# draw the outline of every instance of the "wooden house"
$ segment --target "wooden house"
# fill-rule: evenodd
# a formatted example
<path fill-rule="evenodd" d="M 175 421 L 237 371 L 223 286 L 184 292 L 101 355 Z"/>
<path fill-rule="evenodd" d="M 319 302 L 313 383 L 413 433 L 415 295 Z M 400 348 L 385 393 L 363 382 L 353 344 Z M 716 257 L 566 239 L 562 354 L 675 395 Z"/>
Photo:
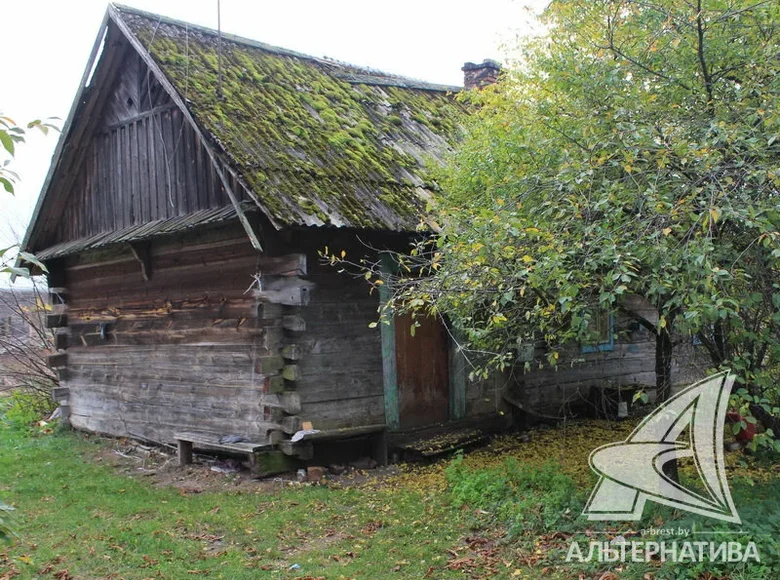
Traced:
<path fill-rule="evenodd" d="M 371 248 L 406 248 L 436 187 L 426 168 L 445 154 L 457 138 L 459 107 L 452 95 L 459 88 L 439 86 L 312 57 L 128 8 L 110 5 L 63 132 L 23 246 L 46 264 L 53 307 L 48 324 L 55 329 L 58 352 L 50 361 L 62 378 L 58 395 L 74 428 L 170 443 L 182 432 L 240 436 L 296 454 L 311 455 L 310 445 L 289 441 L 304 426 L 337 436 L 411 428 L 495 413 L 501 397 L 484 384 L 467 385 L 464 369 L 443 326 L 424 324 L 414 338 L 387 325 L 372 330 L 380 299 L 363 280 L 355 280 L 322 263 L 319 254 L 325 247 L 359 257 Z"/>
<path fill-rule="evenodd" d="M 319 254 L 325 247 L 358 257 L 377 248 L 406 249 L 436 188 L 428 169 L 458 141 L 460 109 L 452 94 L 458 90 L 313 57 L 112 4 L 106 14 L 23 245 L 46 264 L 53 308 L 47 323 L 56 330 L 57 352 L 49 362 L 61 375 L 57 396 L 75 428 L 163 443 L 189 438 L 189 443 L 215 443 L 225 436 L 240 436 L 264 451 L 276 448 L 289 455 L 312 456 L 310 437 L 292 441 L 306 427 L 314 440 L 397 432 L 485 417 L 495 425 L 502 415 L 505 378 L 475 382 L 467 380 L 465 364 L 443 325 L 425 321 L 412 338 L 405 320 L 371 329 L 382 297 L 370 293 L 368 285 L 323 264 Z M 593 352 L 588 379 L 592 383 L 612 374 L 637 381 L 648 361 L 627 346 L 614 353 Z M 553 374 L 531 373 L 519 382 L 529 384 L 532 405 L 547 405 L 585 382 L 569 375 L 561 391 Z M 465 65 L 466 83 L 478 86 L 496 79 L 497 64 Z"/>

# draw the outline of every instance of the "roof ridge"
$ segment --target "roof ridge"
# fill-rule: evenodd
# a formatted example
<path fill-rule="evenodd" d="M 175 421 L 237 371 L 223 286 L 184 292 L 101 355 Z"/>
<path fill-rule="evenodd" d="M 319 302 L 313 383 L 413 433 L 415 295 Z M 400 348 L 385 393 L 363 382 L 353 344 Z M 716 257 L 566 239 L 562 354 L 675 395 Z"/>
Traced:
<path fill-rule="evenodd" d="M 333 67 L 339 67 L 344 69 L 342 75 L 334 73 L 334 76 L 344 76 L 343 80 L 347 82 L 371 85 L 392 86 L 402 88 L 444 92 L 459 92 L 463 88 L 458 86 L 433 83 L 422 80 L 386 72 L 368 67 L 326 57 L 318 57 L 222 31 L 221 36 L 225 40 L 282 56 L 287 56 L 312 61 L 318 64 Z M 109 3 L 121 14 L 127 13 L 151 20 L 155 20 L 161 23 L 197 31 L 207 35 L 216 36 L 220 34 L 217 30 L 204 26 L 150 12 L 118 3 Z M 353 80 L 347 78 L 353 75 L 361 78 Z"/>

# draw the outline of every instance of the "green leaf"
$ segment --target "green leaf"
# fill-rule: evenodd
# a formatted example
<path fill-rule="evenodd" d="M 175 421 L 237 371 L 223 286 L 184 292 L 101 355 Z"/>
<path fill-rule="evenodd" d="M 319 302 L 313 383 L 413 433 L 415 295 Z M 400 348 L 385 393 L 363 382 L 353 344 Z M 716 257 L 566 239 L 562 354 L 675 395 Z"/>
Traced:
<path fill-rule="evenodd" d="M 7 193 L 14 194 L 14 187 L 12 182 L 6 178 L 4 177 L 0 177 L 0 182 Z"/>
<path fill-rule="evenodd" d="M 0 143 L 7 152 L 13 157 L 15 153 L 15 148 L 14 141 L 8 131 L 0 128 Z"/>

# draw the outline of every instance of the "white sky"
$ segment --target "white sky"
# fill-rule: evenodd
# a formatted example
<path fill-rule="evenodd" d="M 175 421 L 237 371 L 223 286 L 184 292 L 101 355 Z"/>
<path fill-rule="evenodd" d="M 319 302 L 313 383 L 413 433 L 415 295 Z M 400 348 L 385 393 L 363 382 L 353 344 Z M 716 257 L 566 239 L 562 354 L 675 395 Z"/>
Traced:
<path fill-rule="evenodd" d="M 443 0 L 393 0 L 380 2 L 368 0 L 221 0 L 222 31 L 313 55 L 328 57 L 433 82 L 456 85 L 463 84 L 460 68 L 465 61 L 480 62 L 487 57 L 502 61 L 506 46 L 512 46 L 516 37 L 530 32 L 534 13 L 542 10 L 549 0 L 487 0 L 466 4 Z M 107 5 L 104 0 L 6 0 L 1 11 L 0 35 L 3 41 L 3 59 L 0 83 L 0 111 L 21 123 L 37 118 L 67 116 Z M 49 166 L 57 136 L 32 135 L 19 150 L 11 168 L 22 176 L 14 200 L 0 192 L 0 247 L 21 240 Z M 213 28 L 217 26 L 217 0 L 124 0 L 130 6 Z"/>

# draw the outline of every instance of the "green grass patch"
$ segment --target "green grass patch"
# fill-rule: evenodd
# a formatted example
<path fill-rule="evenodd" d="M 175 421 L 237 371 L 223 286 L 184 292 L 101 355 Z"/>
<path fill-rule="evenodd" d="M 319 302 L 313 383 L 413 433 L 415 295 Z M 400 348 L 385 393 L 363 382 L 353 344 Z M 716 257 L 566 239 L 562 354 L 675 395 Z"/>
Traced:
<path fill-rule="evenodd" d="M 0 578 L 70 578 L 299 578 L 537 578 L 543 575 L 558 578 L 597 578 L 611 569 L 621 578 L 701 578 L 722 577 L 752 579 L 775 578 L 780 562 L 777 539 L 780 535 L 780 487 L 772 458 L 764 458 L 760 464 L 749 458 L 743 468 L 732 461 L 731 491 L 744 524 L 734 533 L 734 528 L 648 502 L 642 522 L 628 525 L 590 523 L 579 515 L 594 482 L 576 467 L 586 448 L 573 450 L 574 457 L 564 462 L 563 448 L 577 442 L 593 447 L 617 438 L 613 430 L 588 424 L 581 428 L 532 433 L 532 443 L 504 436 L 483 450 L 415 469 L 403 468 L 401 475 L 350 488 L 289 483 L 271 491 L 259 485 L 196 493 L 150 483 L 150 478 L 123 475 L 104 458 L 112 453 L 106 440 L 70 432 L 47 434 L 25 428 L 0 416 L 0 501 L 16 509 L 1 516 L 17 535 L 0 544 Z M 622 536 L 636 540 L 642 527 L 673 527 L 698 531 L 729 532 L 728 541 L 755 541 L 760 551 L 761 563 L 666 565 L 650 564 L 568 563 L 564 561 L 570 542 Z"/>

